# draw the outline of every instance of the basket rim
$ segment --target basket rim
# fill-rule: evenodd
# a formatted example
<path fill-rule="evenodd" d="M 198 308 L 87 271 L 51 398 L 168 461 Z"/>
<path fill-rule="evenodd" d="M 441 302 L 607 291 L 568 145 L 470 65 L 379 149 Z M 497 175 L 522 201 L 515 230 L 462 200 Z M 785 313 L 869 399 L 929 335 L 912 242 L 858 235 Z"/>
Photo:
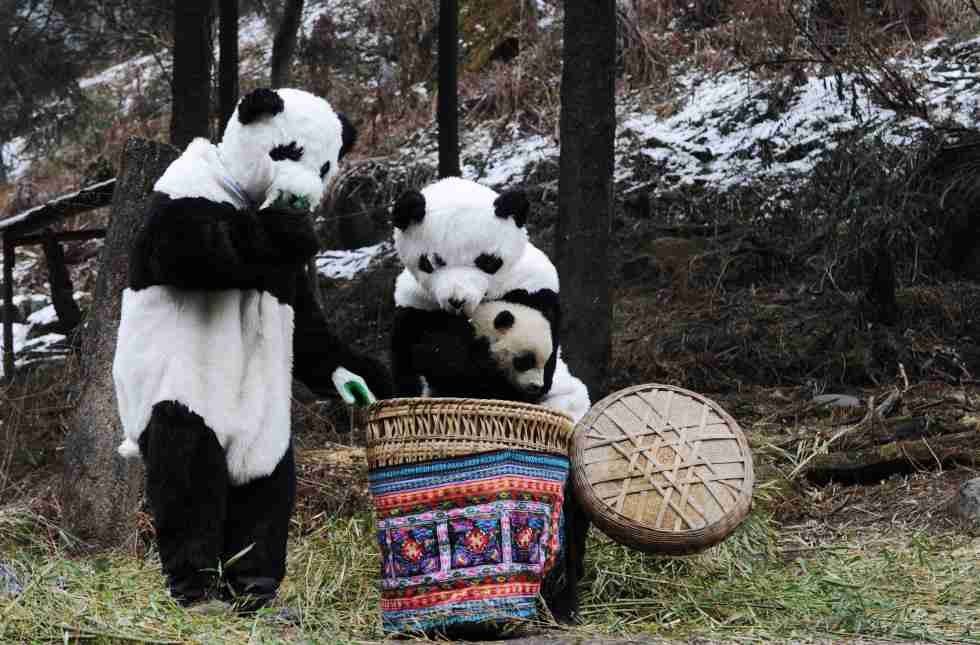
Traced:
<path fill-rule="evenodd" d="M 629 545 L 639 549 L 679 554 L 696 552 L 719 542 L 746 517 L 751 508 L 754 483 L 754 468 L 752 455 L 743 431 L 735 419 L 716 402 L 701 394 L 681 387 L 656 383 L 647 383 L 618 390 L 608 395 L 592 406 L 587 414 L 576 425 L 570 450 L 571 474 L 576 492 L 591 519 L 617 541 L 624 539 Z M 738 446 L 745 469 L 736 501 L 721 517 L 699 528 L 678 530 L 668 530 L 644 525 L 618 511 L 596 494 L 585 472 L 584 455 L 588 441 L 588 430 L 610 405 L 629 395 L 650 390 L 672 391 L 689 397 L 707 406 L 725 422 Z M 665 537 L 676 543 L 665 543 Z"/>
<path fill-rule="evenodd" d="M 455 397 L 393 397 L 395 398 L 380 399 L 365 408 L 365 412 L 370 418 L 406 408 L 416 409 L 420 407 L 442 407 L 447 408 L 446 412 L 475 413 L 485 417 L 489 412 L 522 411 L 551 416 L 565 420 L 574 425 L 572 417 L 565 412 L 538 404 L 510 400 Z"/>

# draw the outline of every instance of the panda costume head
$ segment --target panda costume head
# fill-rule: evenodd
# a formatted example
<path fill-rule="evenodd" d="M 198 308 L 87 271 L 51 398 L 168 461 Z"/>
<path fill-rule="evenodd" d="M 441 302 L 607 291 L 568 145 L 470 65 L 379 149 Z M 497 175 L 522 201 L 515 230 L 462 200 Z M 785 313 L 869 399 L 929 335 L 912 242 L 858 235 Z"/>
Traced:
<path fill-rule="evenodd" d="M 471 314 L 480 301 L 497 297 L 514 285 L 528 289 L 526 277 L 529 273 L 527 249 L 529 245 L 525 224 L 529 210 L 529 203 L 523 192 L 518 190 L 498 194 L 490 188 L 459 178 L 445 178 L 426 187 L 422 191 L 408 190 L 397 200 L 392 212 L 395 248 L 413 282 L 412 287 L 427 295 L 443 312 Z M 532 259 L 539 265 L 535 271 L 546 275 L 541 287 L 557 290 L 557 275 L 549 261 L 543 257 Z M 398 288 L 396 284 L 396 304 L 400 304 Z"/>
<path fill-rule="evenodd" d="M 542 395 L 550 384 L 546 372 L 546 366 L 553 353 L 551 326 L 547 319 L 536 309 L 524 305 L 502 301 L 488 301 L 476 307 L 470 319 L 475 335 L 480 342 L 485 342 L 491 358 L 509 383 L 529 401 L 535 400 Z"/>
<path fill-rule="evenodd" d="M 268 206 L 283 194 L 301 197 L 310 212 L 319 206 L 325 188 L 337 173 L 339 162 L 355 143 L 356 131 L 344 114 L 335 111 L 325 99 L 301 90 L 260 88 L 249 93 L 240 100 L 226 127 L 221 141 L 216 146 L 203 138 L 193 139 L 182 157 L 168 168 L 154 188 L 172 198 L 197 197 L 230 204 L 239 209 Z"/>

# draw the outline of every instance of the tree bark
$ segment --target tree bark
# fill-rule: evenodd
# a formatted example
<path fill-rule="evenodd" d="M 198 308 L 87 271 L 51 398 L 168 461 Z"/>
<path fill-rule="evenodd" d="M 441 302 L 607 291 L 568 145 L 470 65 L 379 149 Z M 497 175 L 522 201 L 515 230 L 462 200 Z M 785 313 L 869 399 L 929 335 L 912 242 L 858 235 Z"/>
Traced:
<path fill-rule="evenodd" d="M 975 466 L 980 462 L 980 434 L 975 429 L 966 432 L 890 443 L 865 449 L 846 452 L 833 452 L 815 457 L 806 469 L 806 478 L 820 486 L 834 480 L 846 484 L 876 482 L 897 474 L 948 466 L 952 464 L 963 464 Z"/>
<path fill-rule="evenodd" d="M 611 349 L 611 305 L 609 251 L 613 201 L 613 175 L 615 120 L 615 70 L 616 0 L 595 0 L 588 2 L 566 1 L 563 34 L 563 65 L 561 91 L 559 194 L 554 253 L 562 287 L 561 295 L 564 307 L 562 342 L 563 354 L 572 369 L 587 385 L 595 401 L 605 389 Z"/>
<path fill-rule="evenodd" d="M 212 57 L 211 32 L 213 13 L 213 0 L 177 0 L 174 7 L 175 23 L 173 54 L 172 105 L 170 140 L 173 145 L 183 150 L 194 137 L 209 137 L 210 97 L 211 81 L 210 77 Z"/>
<path fill-rule="evenodd" d="M 301 22 L 304 0 L 289 0 L 284 6 L 282 19 L 274 39 L 271 60 L 270 84 L 272 88 L 279 88 L 287 86 L 290 82 L 291 76 L 290 69 L 297 43 L 298 33 Z"/>
<path fill-rule="evenodd" d="M 116 546 L 129 543 L 136 537 L 135 515 L 142 492 L 142 467 L 139 460 L 124 460 L 115 450 L 123 438 L 112 376 L 112 368 L 123 289 L 128 285 L 129 252 L 144 216 L 153 184 L 180 153 L 175 148 L 136 138 L 127 141 L 112 204 L 110 222 L 101 255 L 93 303 L 80 332 L 82 349 L 79 379 L 80 389 L 75 417 L 65 443 L 63 479 L 60 494 L 66 529 L 93 546 Z"/>
<path fill-rule="evenodd" d="M 438 91 L 437 116 L 439 147 L 439 177 L 460 176 L 458 129 L 457 67 L 458 47 L 458 0 L 441 0 L 439 12 L 438 43 Z"/>
<path fill-rule="evenodd" d="M 238 29 L 239 13 L 239 0 L 220 0 L 219 13 L 219 69 L 218 73 L 219 95 L 220 129 L 222 133 L 237 104 L 239 93 L 239 85 L 238 81 L 239 67 Z"/>

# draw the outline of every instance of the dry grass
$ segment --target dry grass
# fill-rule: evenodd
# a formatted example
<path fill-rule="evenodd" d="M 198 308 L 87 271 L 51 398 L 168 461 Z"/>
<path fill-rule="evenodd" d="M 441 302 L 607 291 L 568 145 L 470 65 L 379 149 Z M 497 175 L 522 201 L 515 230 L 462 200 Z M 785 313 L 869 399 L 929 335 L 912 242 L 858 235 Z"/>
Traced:
<path fill-rule="evenodd" d="M 756 494 L 756 510 L 731 538 L 701 555 L 684 558 L 657 558 L 617 546 L 593 531 L 587 567 L 588 588 L 582 600 L 584 624 L 564 631 L 567 636 L 584 637 L 648 634 L 671 639 L 744 639 L 808 641 L 832 637 L 977 642 L 969 635 L 980 628 L 975 580 L 980 571 L 977 542 L 954 534 L 881 529 L 874 537 L 841 535 L 832 543 L 801 541 L 799 528 L 786 529 L 766 510 L 776 489 L 763 482 Z M 277 603 L 250 620 L 229 615 L 201 616 L 180 609 L 165 595 L 155 556 L 140 559 L 121 552 L 74 560 L 48 539 L 32 540 L 43 520 L 17 507 L 0 510 L 3 561 L 25 589 L 19 595 L 0 597 L 0 639 L 18 642 L 93 640 L 97 642 L 363 642 L 381 638 L 378 604 L 376 549 L 369 515 L 323 517 L 298 523 L 290 546 L 289 573 Z"/>

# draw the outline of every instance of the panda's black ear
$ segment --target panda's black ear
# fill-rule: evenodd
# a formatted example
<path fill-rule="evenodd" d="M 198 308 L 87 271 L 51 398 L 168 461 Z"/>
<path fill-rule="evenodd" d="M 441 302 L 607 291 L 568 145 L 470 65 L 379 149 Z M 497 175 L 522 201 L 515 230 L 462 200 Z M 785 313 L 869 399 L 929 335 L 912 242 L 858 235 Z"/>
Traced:
<path fill-rule="evenodd" d="M 338 160 L 342 159 L 352 149 L 356 142 L 358 133 L 356 129 L 344 113 L 336 113 L 342 125 L 342 144 L 339 155 Z"/>
<path fill-rule="evenodd" d="M 242 98 L 238 106 L 238 119 L 242 125 L 247 125 L 264 116 L 273 116 L 284 111 L 284 101 L 274 90 L 267 88 L 257 88 Z"/>
<path fill-rule="evenodd" d="M 498 331 L 505 331 L 511 328 L 515 321 L 514 315 L 508 310 L 503 310 L 497 314 L 494 320 L 494 328 Z"/>
<path fill-rule="evenodd" d="M 392 212 L 392 222 L 395 227 L 399 229 L 404 230 L 414 224 L 422 223 L 425 215 L 426 203 L 424 196 L 418 190 L 408 190 L 401 195 L 394 205 Z"/>
<path fill-rule="evenodd" d="M 513 218 L 518 227 L 523 227 L 527 220 L 530 204 L 523 189 L 515 189 L 507 191 L 498 196 L 494 202 L 494 207 L 496 216 L 502 218 L 514 217 Z"/>

